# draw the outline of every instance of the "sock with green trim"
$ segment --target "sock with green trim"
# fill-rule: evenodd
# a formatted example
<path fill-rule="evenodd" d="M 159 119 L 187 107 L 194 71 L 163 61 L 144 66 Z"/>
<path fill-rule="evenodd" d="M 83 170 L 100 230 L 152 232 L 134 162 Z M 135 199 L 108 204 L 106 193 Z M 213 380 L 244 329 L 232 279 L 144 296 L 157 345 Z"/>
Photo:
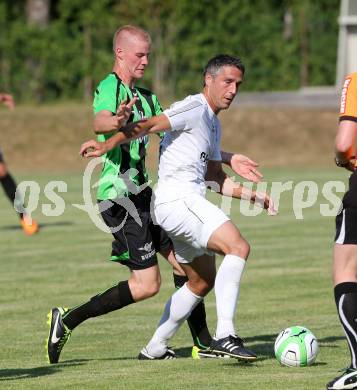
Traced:
<path fill-rule="evenodd" d="M 209 348 L 212 338 L 208 329 L 206 318 L 206 314 L 205 307 L 203 299 L 194 309 L 191 313 L 187 320 L 191 333 L 194 345 L 200 348 Z M 188 280 L 187 276 L 184 276 L 173 274 L 175 288 L 179 288 L 183 286 Z"/>
<path fill-rule="evenodd" d="M 87 302 L 81 305 L 68 310 L 62 317 L 63 323 L 71 330 L 72 330 L 87 319 L 103 315 L 122 308 L 135 302 L 134 301 L 129 286 L 128 281 L 121 281 L 116 285 L 101 293 L 93 297 Z"/>

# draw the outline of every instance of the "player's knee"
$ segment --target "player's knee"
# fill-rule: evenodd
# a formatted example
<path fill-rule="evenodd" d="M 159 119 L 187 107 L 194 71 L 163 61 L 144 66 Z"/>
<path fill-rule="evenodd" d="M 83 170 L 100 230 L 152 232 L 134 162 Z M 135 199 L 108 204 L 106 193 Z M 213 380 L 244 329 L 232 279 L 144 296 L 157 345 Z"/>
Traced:
<path fill-rule="evenodd" d="M 214 277 L 211 281 L 211 279 L 207 280 L 202 279 L 196 280 L 190 283 L 189 281 L 189 287 L 194 294 L 201 296 L 205 296 L 213 289 L 214 285 Z"/>
<path fill-rule="evenodd" d="M 208 294 L 214 287 L 215 283 L 215 278 L 211 278 L 213 279 L 205 280 L 205 283 L 203 287 L 204 289 L 205 294 L 204 295 Z"/>
<path fill-rule="evenodd" d="M 205 296 L 213 289 L 214 285 L 214 281 L 208 281 L 204 280 L 206 281 L 201 281 L 199 286 L 200 292 L 199 296 Z"/>
<path fill-rule="evenodd" d="M 158 280 L 154 280 L 156 281 L 153 281 L 149 284 L 142 285 L 140 288 L 140 295 L 141 295 L 140 299 L 146 299 L 152 297 L 158 293 L 160 289 L 160 281 Z"/>
<path fill-rule="evenodd" d="M 159 292 L 160 288 L 160 283 L 161 282 L 157 281 L 150 286 L 148 286 L 147 293 L 149 297 L 151 297 L 155 295 Z"/>
<path fill-rule="evenodd" d="M 240 238 L 236 240 L 229 244 L 229 248 L 227 252 L 224 254 L 232 254 L 240 257 L 244 259 L 247 259 L 249 255 L 250 251 L 250 246 L 248 242 L 242 237 L 240 237 Z"/>

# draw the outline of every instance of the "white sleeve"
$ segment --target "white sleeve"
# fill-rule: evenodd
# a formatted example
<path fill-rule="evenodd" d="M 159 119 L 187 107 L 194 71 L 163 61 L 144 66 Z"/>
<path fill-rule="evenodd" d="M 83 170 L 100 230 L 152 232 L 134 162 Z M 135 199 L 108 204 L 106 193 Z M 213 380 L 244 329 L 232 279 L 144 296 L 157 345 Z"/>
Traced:
<path fill-rule="evenodd" d="M 203 113 L 204 107 L 201 102 L 195 100 L 185 104 L 174 105 L 169 108 L 163 112 L 168 118 L 171 126 L 171 131 L 184 131 L 192 129 L 199 121 Z"/>

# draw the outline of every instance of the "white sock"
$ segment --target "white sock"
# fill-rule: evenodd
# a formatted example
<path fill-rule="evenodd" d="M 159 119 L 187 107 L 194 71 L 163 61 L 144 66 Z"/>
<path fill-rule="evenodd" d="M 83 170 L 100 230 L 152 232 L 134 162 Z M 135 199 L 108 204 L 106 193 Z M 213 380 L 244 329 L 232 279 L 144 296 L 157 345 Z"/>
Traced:
<path fill-rule="evenodd" d="M 167 343 L 170 338 L 172 338 L 179 328 L 182 323 L 188 318 L 191 312 L 203 298 L 195 295 L 185 284 L 173 294 L 166 304 L 163 315 L 155 332 L 152 338 L 146 347 L 147 352 L 152 356 L 159 357 L 163 355 L 167 349 Z"/>
<path fill-rule="evenodd" d="M 217 273 L 215 281 L 215 289 L 217 318 L 217 327 L 215 336 L 218 339 L 226 337 L 235 333 L 234 322 L 234 316 L 239 293 L 240 281 L 246 262 L 243 258 L 235 255 L 226 255 L 223 260 L 221 265 Z"/>

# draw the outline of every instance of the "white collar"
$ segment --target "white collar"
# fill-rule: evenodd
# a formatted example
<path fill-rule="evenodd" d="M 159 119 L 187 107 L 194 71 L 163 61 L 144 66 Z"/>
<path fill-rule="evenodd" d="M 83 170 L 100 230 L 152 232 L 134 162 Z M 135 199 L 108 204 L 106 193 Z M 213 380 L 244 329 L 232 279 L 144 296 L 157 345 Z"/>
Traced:
<path fill-rule="evenodd" d="M 202 93 L 200 93 L 202 99 L 206 106 L 207 106 L 210 119 L 214 121 L 216 118 L 217 120 L 217 115 L 214 113 L 207 100 L 204 94 Z"/>

